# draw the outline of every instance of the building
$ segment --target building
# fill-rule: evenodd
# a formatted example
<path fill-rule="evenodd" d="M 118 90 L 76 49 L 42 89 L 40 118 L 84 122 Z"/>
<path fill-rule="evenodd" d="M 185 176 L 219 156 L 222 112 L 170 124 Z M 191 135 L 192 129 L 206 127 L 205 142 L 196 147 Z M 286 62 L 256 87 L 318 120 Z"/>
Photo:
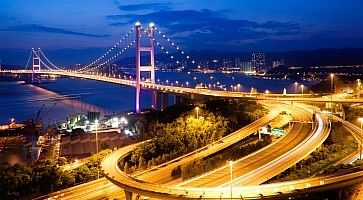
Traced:
<path fill-rule="evenodd" d="M 235 62 L 234 65 L 235 63 L 235 68 L 240 68 L 240 58 L 236 57 L 238 58 L 235 58 Z"/>
<path fill-rule="evenodd" d="M 252 67 L 252 62 L 241 62 L 240 64 L 241 68 L 240 68 L 243 73 L 253 73 L 255 72 Z"/>
<path fill-rule="evenodd" d="M 252 57 L 251 61 L 252 65 L 252 71 L 263 71 L 267 70 L 264 68 L 266 67 L 265 54 L 263 53 L 252 53 Z"/>
<path fill-rule="evenodd" d="M 273 61 L 272 68 L 273 68 L 277 67 L 281 65 L 285 65 L 284 60 L 283 59 L 279 59 L 281 60 Z"/>
<path fill-rule="evenodd" d="M 87 114 L 87 118 L 89 122 L 94 122 L 95 120 L 99 120 L 100 116 L 100 112 L 90 112 L 90 110 Z"/>
<path fill-rule="evenodd" d="M 233 66 L 232 60 L 225 58 L 227 59 L 223 59 L 223 68 L 232 68 Z"/>

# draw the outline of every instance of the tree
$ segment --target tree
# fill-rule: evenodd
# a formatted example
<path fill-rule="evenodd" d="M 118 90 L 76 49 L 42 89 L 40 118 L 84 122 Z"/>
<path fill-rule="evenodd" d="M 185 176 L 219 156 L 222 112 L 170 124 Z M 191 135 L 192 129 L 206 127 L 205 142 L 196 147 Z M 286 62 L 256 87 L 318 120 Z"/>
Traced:
<path fill-rule="evenodd" d="M 77 183 L 81 183 L 92 180 L 92 174 L 89 168 L 85 165 L 81 165 L 81 166 L 75 169 L 75 179 Z"/>
<path fill-rule="evenodd" d="M 125 162 L 124 169 L 123 171 L 126 173 L 130 173 L 130 168 L 128 162 Z"/>
<path fill-rule="evenodd" d="M 63 173 L 62 171 L 61 178 L 61 187 L 63 188 L 67 188 L 73 186 L 75 183 L 76 182 L 75 177 L 73 173 L 69 171 L 64 171 Z"/>
<path fill-rule="evenodd" d="M 138 168 L 141 169 L 145 169 L 146 165 L 146 163 L 145 159 L 141 156 L 139 160 L 139 164 Z"/>

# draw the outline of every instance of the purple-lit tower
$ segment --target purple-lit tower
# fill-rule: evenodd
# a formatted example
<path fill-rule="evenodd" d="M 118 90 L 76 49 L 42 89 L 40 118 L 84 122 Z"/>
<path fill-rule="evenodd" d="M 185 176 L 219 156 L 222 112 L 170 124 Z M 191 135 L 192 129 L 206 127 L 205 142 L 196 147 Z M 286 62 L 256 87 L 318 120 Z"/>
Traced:
<path fill-rule="evenodd" d="M 155 76 L 154 55 L 154 33 L 155 25 L 152 23 L 149 24 L 149 29 L 145 30 L 142 29 L 140 22 L 136 22 L 135 25 L 136 41 L 136 113 L 140 113 L 141 109 L 140 108 L 140 96 L 141 88 L 140 81 L 141 77 L 141 72 L 150 72 L 150 81 L 151 83 L 155 83 Z M 150 54 L 150 65 L 148 66 L 141 66 L 141 52 L 149 52 Z M 141 41 L 140 39 L 142 34 L 146 34 L 149 35 L 149 46 L 141 46 Z M 155 91 L 152 91 L 152 108 L 156 108 L 156 96 L 157 96 Z"/>
<path fill-rule="evenodd" d="M 32 54 L 31 52 L 32 56 L 32 82 L 36 81 L 35 80 L 35 71 L 40 71 L 41 69 L 41 61 L 39 52 L 40 50 L 38 47 L 38 51 L 34 50 L 34 48 L 32 48 Z"/>

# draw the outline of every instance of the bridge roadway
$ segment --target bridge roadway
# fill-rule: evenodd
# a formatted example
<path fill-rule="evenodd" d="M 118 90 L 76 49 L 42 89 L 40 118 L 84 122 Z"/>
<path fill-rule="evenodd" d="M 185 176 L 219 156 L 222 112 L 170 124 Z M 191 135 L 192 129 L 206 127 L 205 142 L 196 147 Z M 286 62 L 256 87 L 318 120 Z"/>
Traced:
<path fill-rule="evenodd" d="M 295 154 L 302 150 L 297 148 L 294 152 L 294 147 L 298 146 L 303 143 L 307 142 L 308 138 L 312 136 L 314 132 L 312 129 L 312 124 L 308 123 L 295 123 L 289 134 L 286 134 L 274 143 L 248 156 L 242 158 L 233 162 L 233 173 L 234 180 L 241 180 L 246 179 L 239 185 L 257 185 L 280 173 L 305 157 L 295 157 Z M 226 185 L 230 185 L 230 166 L 227 164 L 217 169 L 181 183 L 176 186 L 178 187 L 216 187 Z M 312 114 L 302 109 L 294 108 L 294 111 L 291 108 L 286 111 L 292 114 L 293 120 L 311 121 Z M 278 170 L 276 166 L 273 169 L 269 166 L 273 163 L 277 162 L 277 160 L 283 157 L 284 161 L 280 163 L 280 167 Z M 269 170 L 269 173 L 262 173 L 260 169 Z M 292 157 L 291 160 L 287 160 L 289 156 Z"/>
<path fill-rule="evenodd" d="M 190 187 L 173 187 L 162 185 L 158 185 L 136 179 L 122 172 L 117 165 L 119 159 L 132 150 L 136 146 L 128 146 L 117 151 L 106 157 L 102 162 L 102 167 L 105 172 L 106 178 L 115 184 L 123 188 L 127 191 L 134 192 L 134 193 L 161 199 L 178 199 L 182 198 L 191 199 L 197 199 L 202 197 L 205 199 L 211 199 L 230 198 L 230 187 L 224 187 L 213 188 L 207 187 L 200 188 Z M 318 147 L 325 140 L 327 132 L 323 117 L 317 115 L 318 124 L 315 133 L 310 137 L 308 142 L 298 146 L 294 149 L 300 148 L 300 150 L 308 149 L 307 151 L 303 151 L 307 156 L 310 152 L 310 149 L 314 149 Z M 260 186 L 252 186 L 258 188 L 255 190 L 251 190 L 249 185 L 247 190 L 242 187 L 237 187 L 233 189 L 233 198 L 240 199 L 242 193 L 244 197 L 255 198 L 259 198 L 261 191 L 265 186 L 259 189 Z M 275 188 L 274 191 L 285 191 L 285 188 Z M 285 162 L 284 158 L 281 158 L 279 162 L 281 163 Z M 263 195 L 270 194 L 266 191 L 263 191 Z M 276 162 L 275 162 L 269 167 L 274 167 Z M 126 193 L 129 199 L 130 198 L 130 193 Z M 312 148 L 308 147 L 312 145 Z"/>
<path fill-rule="evenodd" d="M 363 98 L 344 98 L 346 99 L 338 98 L 333 98 L 333 99 L 321 97 L 317 97 L 309 95 L 302 97 L 299 95 L 292 94 L 288 95 L 278 94 L 272 94 L 259 93 L 253 94 L 242 92 L 219 91 L 215 90 L 203 89 L 198 89 L 185 87 L 171 86 L 152 83 L 141 82 L 142 89 L 149 89 L 162 92 L 169 93 L 190 95 L 190 98 L 195 98 L 195 95 L 204 96 L 225 98 L 255 100 L 268 100 L 298 102 L 322 102 L 345 103 L 363 103 Z M 74 77 L 100 81 L 129 86 L 134 87 L 136 85 L 135 81 L 117 78 L 91 74 L 79 73 L 70 71 L 60 70 L 42 70 L 40 71 L 35 71 L 36 74 L 44 74 Z M 7 74 L 5 73 L 14 74 L 31 74 L 33 70 L 4 70 L 0 73 Z"/>
<path fill-rule="evenodd" d="M 286 105 L 279 103 L 275 104 L 271 103 L 267 104 L 265 103 L 263 104 L 269 108 L 269 113 L 259 119 L 244 127 L 236 131 L 209 145 L 168 162 L 150 169 L 135 174 L 134 177 L 145 180 L 153 180 L 154 183 L 160 183 L 168 181 L 170 177 L 171 171 L 178 166 L 187 163 L 197 160 L 201 159 L 212 154 L 230 146 L 246 137 L 255 132 L 278 116 L 280 112 L 287 109 Z M 66 195 L 61 198 L 64 199 L 75 199 L 80 196 L 88 195 L 90 198 L 98 195 L 98 193 L 102 193 L 102 191 L 97 191 L 97 188 L 93 188 L 94 193 L 89 195 L 89 188 L 91 187 L 86 184 L 84 189 L 77 187 L 73 190 L 66 189 L 66 190 L 56 193 L 57 195 L 64 194 Z M 103 189 L 108 188 L 110 192 L 115 188 L 113 184 L 109 183 L 103 178 L 95 184 L 101 184 Z M 164 175 L 166 176 L 161 176 L 160 174 Z M 170 176 L 165 175 L 166 174 Z"/>
<path fill-rule="evenodd" d="M 287 197 L 303 195 L 307 192 L 309 192 L 309 187 L 317 185 L 313 187 L 310 192 L 322 191 L 327 189 L 336 187 L 336 185 L 340 185 L 338 179 L 344 180 L 341 184 L 345 184 L 345 180 L 353 179 L 349 177 L 349 174 L 340 174 L 339 179 L 335 178 L 336 175 L 329 176 L 323 177 L 316 177 L 291 182 L 283 182 L 284 188 L 285 186 L 285 191 L 278 191 L 274 188 L 274 184 L 271 185 L 272 190 L 269 190 L 267 186 L 263 191 L 268 190 L 266 191 L 272 192 L 268 197 L 272 199 L 279 199 L 285 196 Z M 111 184 L 104 178 L 102 179 L 84 184 L 79 186 L 74 187 L 61 191 L 65 196 L 62 197 L 62 199 L 102 199 L 107 193 L 107 197 L 111 198 L 111 197 L 120 199 L 124 198 L 123 191 L 115 185 Z M 340 121 L 354 134 L 358 142 L 360 141 L 359 137 L 362 136 L 362 132 L 360 128 L 353 124 L 335 116 L 334 115 L 332 119 Z M 352 176 L 358 176 L 358 181 L 362 179 L 362 174 L 356 171 Z M 295 190 L 295 185 L 300 183 L 301 187 L 307 188 L 303 190 Z M 252 187 L 251 189 L 256 189 L 256 193 L 261 192 L 261 188 L 257 189 Z M 359 152 L 352 157 L 359 157 Z M 57 192 L 56 195 L 60 196 L 60 192 Z M 279 186 L 281 188 L 280 183 L 277 183 Z M 347 161 L 346 164 L 351 161 Z M 335 184 L 330 184 L 332 182 Z M 317 112 L 320 110 L 316 110 Z"/>

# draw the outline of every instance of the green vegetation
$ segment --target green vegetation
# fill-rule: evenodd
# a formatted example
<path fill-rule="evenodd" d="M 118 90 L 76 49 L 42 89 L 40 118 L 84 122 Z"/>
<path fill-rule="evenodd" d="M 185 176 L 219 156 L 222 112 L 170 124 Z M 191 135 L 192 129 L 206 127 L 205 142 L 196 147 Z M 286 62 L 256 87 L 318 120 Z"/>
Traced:
<path fill-rule="evenodd" d="M 359 126 L 360 126 L 358 119 L 359 117 L 363 117 L 363 107 L 358 107 L 344 106 L 345 118 L 346 120 L 351 122 Z"/>
<path fill-rule="evenodd" d="M 127 172 L 132 172 L 137 169 L 141 169 L 160 164 L 187 153 L 193 151 L 221 138 L 226 133 L 228 122 L 225 118 L 218 116 L 208 112 L 203 112 L 203 116 L 200 116 L 198 119 L 189 113 L 184 114 L 173 122 L 167 124 L 155 122 L 150 126 L 152 126 L 150 134 L 154 135 L 155 137 L 149 141 L 137 147 L 132 153 L 130 160 L 125 164 L 124 169 Z"/>
<path fill-rule="evenodd" d="M 107 154 L 108 150 L 106 151 L 100 151 L 98 160 L 96 155 L 93 155 L 88 162 L 73 170 L 67 171 L 63 171 L 59 166 L 60 162 L 54 162 L 49 160 L 35 163 L 34 165 L 24 164 L 19 164 L 11 165 L 7 163 L 0 164 L 0 199 L 4 200 L 17 199 L 30 199 L 59 190 L 67 188 L 75 185 L 97 179 L 97 168 L 101 159 Z M 60 161 L 64 163 L 64 158 Z"/>
<path fill-rule="evenodd" d="M 321 172 L 326 169 L 331 165 L 342 159 L 347 156 L 353 152 L 357 149 L 357 143 L 352 135 L 339 123 L 333 123 L 331 133 L 320 149 L 316 150 L 305 159 L 297 163 L 297 164 L 278 175 L 273 179 L 269 182 L 286 181 L 293 180 L 297 179 L 306 178 Z"/>
<path fill-rule="evenodd" d="M 227 132 L 230 133 L 235 131 L 265 115 L 268 111 L 262 105 L 257 103 L 253 101 L 235 101 L 219 100 L 210 101 L 206 102 L 206 109 L 216 114 L 227 118 L 229 123 Z"/>
<path fill-rule="evenodd" d="M 237 143 L 231 147 L 212 157 L 201 161 L 190 163 L 184 166 L 178 168 L 174 170 L 172 174 L 174 178 L 180 177 L 185 180 L 212 170 L 225 165 L 228 160 L 234 160 L 238 159 L 266 146 L 272 142 L 270 135 L 263 135 L 262 140 L 258 140 L 258 136 L 253 135 Z"/>
<path fill-rule="evenodd" d="M 205 106 L 199 109 L 199 118 L 196 118 L 196 112 L 195 107 L 189 104 L 184 106 L 174 107 L 177 111 L 170 117 L 162 117 L 159 112 L 148 114 L 156 117 L 156 120 L 150 122 L 144 132 L 148 134 L 142 134 L 142 139 L 149 139 L 151 140 L 137 147 L 132 153 L 120 167 L 127 173 L 132 173 L 139 169 L 143 169 L 163 163 L 195 150 L 220 139 L 224 136 L 240 128 L 264 115 L 266 111 L 262 106 L 252 102 L 241 102 L 222 100 L 208 101 Z M 176 118 L 175 113 L 182 113 Z M 184 109 L 187 111 L 180 112 Z"/>

